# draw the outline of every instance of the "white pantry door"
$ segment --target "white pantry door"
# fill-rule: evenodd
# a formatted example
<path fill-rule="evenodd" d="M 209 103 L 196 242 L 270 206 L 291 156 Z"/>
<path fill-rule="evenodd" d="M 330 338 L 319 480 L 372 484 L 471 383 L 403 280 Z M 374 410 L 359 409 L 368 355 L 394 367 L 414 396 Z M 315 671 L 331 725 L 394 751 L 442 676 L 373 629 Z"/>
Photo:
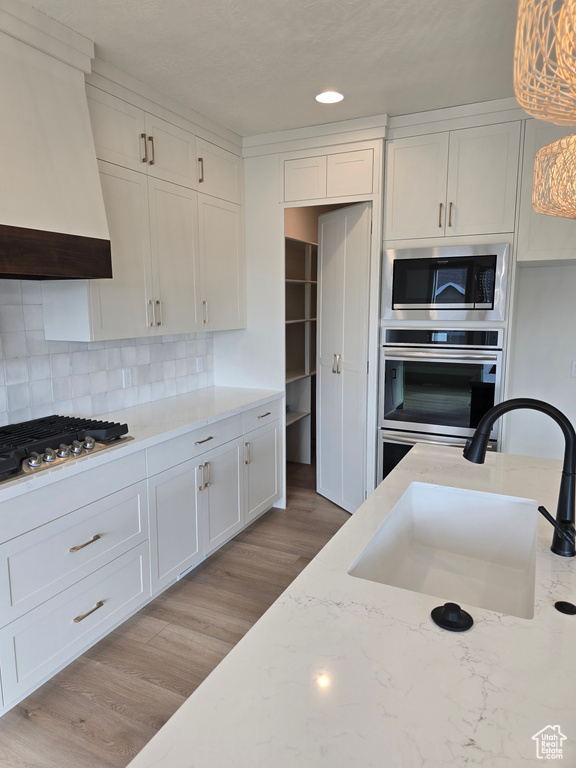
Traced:
<path fill-rule="evenodd" d="M 352 513 L 364 502 L 365 493 L 368 310 L 371 220 L 371 203 L 362 203 L 334 211 L 319 217 L 319 306 L 318 357 L 317 456 L 317 492 Z"/>

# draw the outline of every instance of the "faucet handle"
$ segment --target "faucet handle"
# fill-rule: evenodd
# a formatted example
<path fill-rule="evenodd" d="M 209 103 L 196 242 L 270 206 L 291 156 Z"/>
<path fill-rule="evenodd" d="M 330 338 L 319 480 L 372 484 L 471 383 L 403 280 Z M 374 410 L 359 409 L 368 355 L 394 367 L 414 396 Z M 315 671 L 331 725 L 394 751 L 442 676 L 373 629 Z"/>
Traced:
<path fill-rule="evenodd" d="M 565 528 L 557 521 L 552 516 L 544 506 L 539 506 L 538 510 L 553 526 L 556 530 L 558 534 L 574 547 L 575 543 L 575 532 L 571 527 Z"/>

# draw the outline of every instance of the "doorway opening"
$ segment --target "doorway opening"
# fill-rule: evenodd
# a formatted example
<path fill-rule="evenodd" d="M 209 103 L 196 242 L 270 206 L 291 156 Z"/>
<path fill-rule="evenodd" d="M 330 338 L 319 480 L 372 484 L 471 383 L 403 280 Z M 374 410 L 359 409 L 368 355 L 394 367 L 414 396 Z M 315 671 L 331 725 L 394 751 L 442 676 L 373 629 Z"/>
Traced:
<path fill-rule="evenodd" d="M 316 376 L 318 323 L 317 319 L 318 289 L 318 217 L 323 214 L 350 205 L 342 204 L 285 208 L 285 290 L 286 326 L 285 330 L 286 362 L 286 485 L 316 490 L 316 419 L 317 397 Z"/>

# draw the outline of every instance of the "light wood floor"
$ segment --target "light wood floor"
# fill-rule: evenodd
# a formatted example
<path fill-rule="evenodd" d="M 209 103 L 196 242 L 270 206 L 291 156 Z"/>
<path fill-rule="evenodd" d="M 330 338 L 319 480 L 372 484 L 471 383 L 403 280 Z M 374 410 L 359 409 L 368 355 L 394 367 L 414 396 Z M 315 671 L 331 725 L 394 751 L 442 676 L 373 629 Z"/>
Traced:
<path fill-rule="evenodd" d="M 0 719 L 0 768 L 124 768 L 248 630 L 349 517 L 347 513 L 314 492 L 314 468 L 288 464 L 287 510 L 271 510 L 189 574 Z"/>

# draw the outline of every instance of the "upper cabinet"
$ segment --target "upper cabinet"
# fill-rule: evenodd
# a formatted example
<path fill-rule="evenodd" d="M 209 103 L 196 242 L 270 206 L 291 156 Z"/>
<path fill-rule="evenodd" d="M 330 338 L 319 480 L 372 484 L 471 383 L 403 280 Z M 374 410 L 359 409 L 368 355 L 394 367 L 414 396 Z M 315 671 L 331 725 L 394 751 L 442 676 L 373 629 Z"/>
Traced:
<path fill-rule="evenodd" d="M 353 195 L 372 194 L 374 190 L 374 149 L 364 149 L 326 155 L 284 160 L 284 198 L 285 202 L 331 198 Z"/>
<path fill-rule="evenodd" d="M 513 232 L 514 224 L 520 133 L 520 121 L 387 141 L 385 224 L 385 240 L 394 240 Z"/>
<path fill-rule="evenodd" d="M 194 135 L 168 122 L 89 85 L 87 89 L 89 110 L 97 155 L 98 159 L 117 164 L 130 169 L 146 173 L 150 176 L 194 189 L 197 185 L 196 139 Z"/>
<path fill-rule="evenodd" d="M 238 204 L 242 202 L 242 163 L 241 158 L 211 143 L 198 138 L 196 144 L 198 171 L 198 190 L 203 193 L 209 195 Z"/>
<path fill-rule="evenodd" d="M 520 203 L 517 258 L 518 262 L 530 263 L 571 260 L 576 260 L 576 220 L 537 213 L 532 206 L 532 197 L 533 175 L 535 155 L 541 147 L 575 131 L 574 127 L 561 127 L 539 120 L 530 120 L 526 124 L 525 142 Z"/>

